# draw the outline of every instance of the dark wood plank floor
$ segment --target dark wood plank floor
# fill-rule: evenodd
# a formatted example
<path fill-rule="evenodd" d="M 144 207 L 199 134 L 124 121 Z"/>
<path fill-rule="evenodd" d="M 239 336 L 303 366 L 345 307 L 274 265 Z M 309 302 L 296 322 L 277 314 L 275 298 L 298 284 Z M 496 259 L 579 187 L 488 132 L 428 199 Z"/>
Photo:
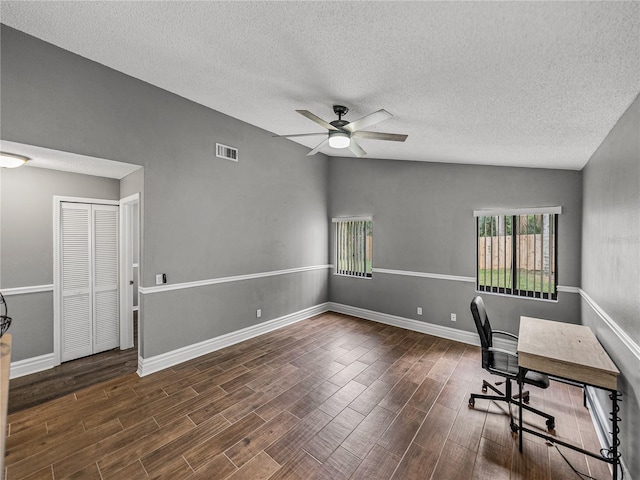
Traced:
<path fill-rule="evenodd" d="M 134 312 L 134 347 L 126 350 L 115 349 L 64 363 L 51 369 L 11 380 L 9 389 L 8 412 L 13 413 L 47 402 L 90 386 L 128 374 L 136 371 L 138 366 L 137 330 L 137 312 Z"/>
<path fill-rule="evenodd" d="M 7 480 L 66 479 L 295 480 L 456 479 L 578 479 L 556 450 L 537 438 L 525 437 L 525 454 L 520 454 L 510 431 L 504 405 L 478 400 L 474 409 L 467 408 L 468 393 L 480 391 L 481 379 L 490 377 L 480 368 L 480 348 L 332 313 L 327 313 L 142 378 L 131 373 L 10 415 L 6 458 Z M 556 414 L 557 436 L 593 449 L 600 448 L 588 412 L 582 405 L 582 392 L 576 388 L 556 383 L 546 390 L 531 390 L 531 403 Z M 564 455 L 580 470 L 598 479 L 612 478 L 605 464 L 567 450 Z M 544 429 L 544 420 L 528 415 L 524 420 L 534 428 Z"/>

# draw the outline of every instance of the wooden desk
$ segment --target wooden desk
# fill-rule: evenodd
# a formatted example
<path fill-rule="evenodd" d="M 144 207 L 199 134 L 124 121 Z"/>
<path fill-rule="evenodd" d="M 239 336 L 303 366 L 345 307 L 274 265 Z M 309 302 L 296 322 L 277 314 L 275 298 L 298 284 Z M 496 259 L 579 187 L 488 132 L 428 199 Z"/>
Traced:
<path fill-rule="evenodd" d="M 620 373 L 589 327 L 521 316 L 520 323 L 518 346 L 518 362 L 520 367 L 541 372 L 610 390 L 617 390 L 617 378 Z"/>
<path fill-rule="evenodd" d="M 4 334 L 0 340 L 0 480 L 4 479 L 4 458 L 7 429 L 7 419 L 8 397 L 10 365 L 11 347 L 11 334 Z"/>
<path fill-rule="evenodd" d="M 522 316 L 520 320 L 518 347 L 518 364 L 522 371 L 531 370 L 540 372 L 563 379 L 607 390 L 612 401 L 612 432 L 613 436 L 610 456 L 605 456 L 591 452 L 522 426 L 522 405 L 519 401 L 519 448 L 522 453 L 522 433 L 526 432 L 575 450 L 611 464 L 613 468 L 613 478 L 617 480 L 618 454 L 618 405 L 617 379 L 620 373 L 589 327 Z M 519 389 L 521 394 L 523 382 L 519 381 Z M 521 372 L 520 378 L 525 375 Z"/>

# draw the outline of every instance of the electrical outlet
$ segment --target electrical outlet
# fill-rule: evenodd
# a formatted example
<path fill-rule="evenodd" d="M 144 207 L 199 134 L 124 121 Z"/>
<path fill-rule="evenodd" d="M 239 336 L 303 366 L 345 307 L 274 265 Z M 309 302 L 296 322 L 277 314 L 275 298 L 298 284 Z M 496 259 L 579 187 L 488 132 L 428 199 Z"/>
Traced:
<path fill-rule="evenodd" d="M 422 315 L 422 307 L 417 307 L 417 313 L 418 315 Z"/>
<path fill-rule="evenodd" d="M 455 313 L 451 313 L 451 321 L 455 322 L 456 320 L 456 315 Z"/>
<path fill-rule="evenodd" d="M 256 317 L 259 318 L 261 317 L 261 309 L 257 309 L 256 313 Z"/>
<path fill-rule="evenodd" d="M 166 284 L 166 274 L 156 274 L 156 285 Z"/>

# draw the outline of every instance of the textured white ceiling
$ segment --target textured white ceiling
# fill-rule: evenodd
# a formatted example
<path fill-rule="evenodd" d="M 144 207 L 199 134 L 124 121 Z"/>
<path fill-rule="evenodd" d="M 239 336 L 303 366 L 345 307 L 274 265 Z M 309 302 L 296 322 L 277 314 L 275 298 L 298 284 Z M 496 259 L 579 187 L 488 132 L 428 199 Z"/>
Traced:
<path fill-rule="evenodd" d="M 35 167 L 117 179 L 121 179 L 143 167 L 131 164 L 70 153 L 13 142 L 2 140 L 0 142 L 0 151 L 23 155 L 30 159 L 23 167 L 18 168 Z"/>
<path fill-rule="evenodd" d="M 0 1 L 2 23 L 276 134 L 308 133 L 323 130 L 293 110 L 306 109 L 329 121 L 335 119 L 331 106 L 337 103 L 351 108 L 346 120 L 353 120 L 383 107 L 396 116 L 370 129 L 410 135 L 406 143 L 361 140 L 369 157 L 423 161 L 581 169 L 640 91 L 640 2 L 212 2 L 208 1 L 120 2 L 22 2 Z M 313 148 L 322 137 L 297 140 Z M 328 147 L 323 152 L 329 155 L 351 155 Z"/>

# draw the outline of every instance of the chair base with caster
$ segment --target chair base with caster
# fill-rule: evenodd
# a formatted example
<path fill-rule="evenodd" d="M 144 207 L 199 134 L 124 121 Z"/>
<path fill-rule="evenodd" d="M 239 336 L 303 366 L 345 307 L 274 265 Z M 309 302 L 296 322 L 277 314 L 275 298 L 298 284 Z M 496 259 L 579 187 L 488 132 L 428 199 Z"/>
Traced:
<path fill-rule="evenodd" d="M 509 413 L 511 418 L 510 425 L 513 432 L 517 432 L 517 427 L 513 421 L 513 416 L 511 412 L 511 404 L 519 402 L 519 394 L 513 395 L 511 379 L 508 379 L 504 382 L 497 382 L 496 386 L 505 383 L 506 388 L 504 393 L 485 380 L 483 380 L 482 390 L 483 394 L 476 394 L 472 393 L 469 398 L 468 403 L 468 408 L 474 408 L 476 399 L 483 399 L 495 401 L 503 401 L 509 403 Z M 522 393 L 523 408 L 536 414 L 546 418 L 546 424 L 548 431 L 552 432 L 555 428 L 555 417 L 532 407 L 528 405 L 530 398 L 530 394 L 527 390 Z M 494 395 L 485 394 L 489 389 L 498 394 Z"/>
<path fill-rule="evenodd" d="M 532 385 L 544 389 L 549 387 L 549 379 L 547 375 L 535 372 L 523 370 L 519 367 L 517 353 L 493 346 L 493 334 L 510 337 L 515 340 L 519 338 L 513 333 L 497 330 L 492 330 L 483 300 L 480 296 L 476 296 L 471 303 L 471 311 L 480 339 L 482 350 L 482 367 L 490 373 L 505 378 L 504 382 L 497 382 L 495 386 L 483 379 L 482 394 L 471 394 L 468 403 L 469 408 L 474 408 L 476 399 L 485 399 L 495 401 L 503 401 L 508 403 L 512 431 L 515 426 L 511 409 L 512 404 L 522 404 L 522 408 L 545 418 L 547 427 L 549 431 L 555 430 L 555 418 L 551 415 L 529 406 L 530 396 L 528 391 L 523 391 L 521 395 L 513 395 L 512 381 L 521 381 L 525 384 Z M 505 393 L 501 392 L 496 386 L 505 383 Z M 492 390 L 496 395 L 487 394 L 488 390 Z"/>

